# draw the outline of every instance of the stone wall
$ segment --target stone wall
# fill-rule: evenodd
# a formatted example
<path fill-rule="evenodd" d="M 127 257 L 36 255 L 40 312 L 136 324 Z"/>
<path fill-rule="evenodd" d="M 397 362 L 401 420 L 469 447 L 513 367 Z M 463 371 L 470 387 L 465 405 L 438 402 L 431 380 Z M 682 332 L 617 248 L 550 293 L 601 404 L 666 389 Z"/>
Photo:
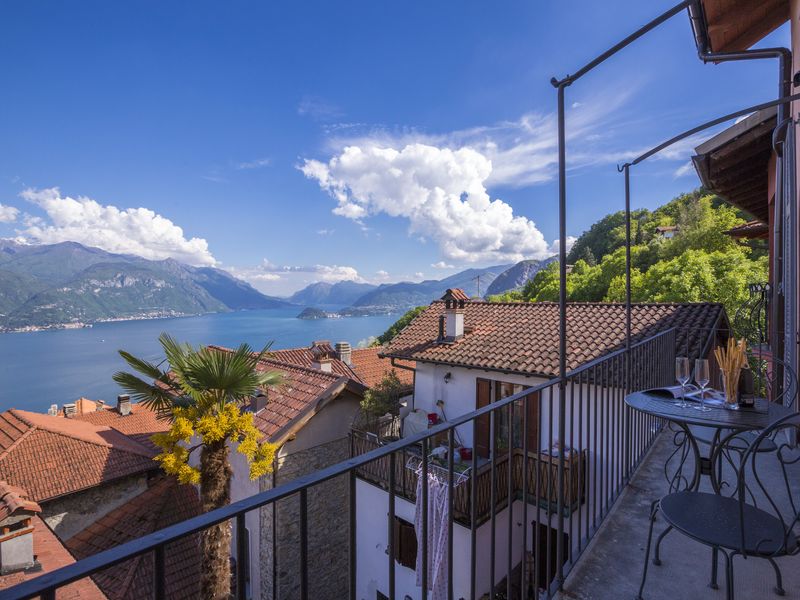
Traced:
<path fill-rule="evenodd" d="M 341 476 L 309 489 L 308 494 L 308 553 L 309 597 L 318 600 L 337 600 L 348 596 L 349 493 L 348 476 Z M 285 499 L 277 503 L 277 568 L 275 574 L 277 581 L 277 600 L 299 599 L 300 579 L 300 511 L 299 496 Z M 279 485 L 349 458 L 349 438 L 343 438 L 279 458 L 277 481 Z M 273 600 L 273 565 L 272 508 L 263 508 L 261 534 L 261 567 L 262 599 Z M 271 489 L 271 475 L 262 479 L 262 490 Z"/>
<path fill-rule="evenodd" d="M 61 540 L 66 540 L 95 522 L 112 510 L 127 502 L 147 489 L 147 476 L 143 474 L 125 478 L 90 488 L 84 491 L 71 494 L 65 497 L 42 503 L 42 518 Z"/>

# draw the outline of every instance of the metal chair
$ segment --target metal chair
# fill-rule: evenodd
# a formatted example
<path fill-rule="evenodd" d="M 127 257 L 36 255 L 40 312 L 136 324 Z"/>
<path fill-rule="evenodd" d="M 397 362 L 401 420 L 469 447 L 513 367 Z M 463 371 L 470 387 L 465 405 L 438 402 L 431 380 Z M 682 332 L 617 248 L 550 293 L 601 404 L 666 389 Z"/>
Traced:
<path fill-rule="evenodd" d="M 800 414 L 793 413 L 760 432 L 753 440 L 740 433 L 732 433 L 717 445 L 715 453 L 722 452 L 733 443 L 737 447 L 746 445 L 738 472 L 735 493 L 731 496 L 693 491 L 683 491 L 669 494 L 652 504 L 643 575 L 637 599 L 641 600 L 646 580 L 654 525 L 659 512 L 671 528 L 723 555 L 728 600 L 734 600 L 734 558 L 738 556 L 762 558 L 771 564 L 777 578 L 776 593 L 783 595 L 781 574 L 775 558 L 800 554 L 798 535 L 800 531 L 800 483 L 797 476 L 800 469 L 800 449 L 796 443 L 800 425 Z M 774 468 L 778 483 L 765 484 L 763 469 L 766 465 Z M 770 452 L 763 451 L 763 444 L 775 444 L 775 450 Z"/>
<path fill-rule="evenodd" d="M 775 358 L 768 361 L 762 356 L 755 354 L 750 356 L 749 362 L 754 373 L 754 381 L 756 390 L 761 390 L 764 396 L 789 408 L 795 408 L 798 394 L 798 380 L 796 374 L 789 364 Z M 717 441 L 718 437 L 726 437 L 731 431 L 723 431 L 719 436 L 719 430 L 707 427 L 693 425 L 689 428 L 696 441 L 703 444 L 710 450 L 705 456 L 701 449 L 701 460 L 704 473 L 709 474 L 711 464 L 710 449 Z M 769 441 L 765 441 L 762 445 L 760 452 L 774 452 L 778 447 Z M 761 432 L 750 432 L 742 435 L 748 441 L 752 441 Z M 745 451 L 747 446 L 738 447 L 730 446 L 728 450 L 740 453 Z"/>

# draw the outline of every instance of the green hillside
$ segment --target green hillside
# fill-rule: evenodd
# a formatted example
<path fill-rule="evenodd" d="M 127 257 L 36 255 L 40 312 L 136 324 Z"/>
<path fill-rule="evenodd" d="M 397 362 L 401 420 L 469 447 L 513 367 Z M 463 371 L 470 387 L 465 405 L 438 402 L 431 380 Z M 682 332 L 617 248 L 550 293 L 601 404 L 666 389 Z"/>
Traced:
<path fill-rule="evenodd" d="M 631 284 L 633 302 L 687 302 L 710 301 L 723 303 L 731 317 L 748 296 L 747 284 L 766 281 L 768 277 L 768 262 L 766 248 L 755 243 L 744 246 L 723 232 L 746 221 L 748 216 L 716 197 L 698 190 L 678 197 L 654 211 L 638 210 L 632 214 Z M 601 219 L 579 238 L 569 253 L 568 260 L 572 267 L 567 279 L 568 301 L 601 301 L 622 302 L 625 298 L 625 237 L 624 212 L 617 212 Z M 559 288 L 558 263 L 554 262 L 540 272 L 519 292 L 491 297 L 497 300 L 557 301 Z M 658 232 L 657 227 L 677 226 L 674 236 L 670 238 Z"/>

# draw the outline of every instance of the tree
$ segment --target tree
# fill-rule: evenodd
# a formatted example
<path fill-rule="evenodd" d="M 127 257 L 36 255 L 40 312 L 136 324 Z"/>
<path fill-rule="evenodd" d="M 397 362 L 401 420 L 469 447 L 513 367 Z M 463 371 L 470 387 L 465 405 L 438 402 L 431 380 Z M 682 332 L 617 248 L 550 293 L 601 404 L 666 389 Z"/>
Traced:
<path fill-rule="evenodd" d="M 667 261 L 660 261 L 640 277 L 636 278 L 636 284 L 632 286 L 633 301 L 644 302 L 719 302 L 724 305 L 729 315 L 733 315 L 748 296 L 747 283 L 767 280 L 767 260 L 763 258 L 755 261 L 749 259 L 745 250 L 735 247 L 726 251 L 706 252 L 702 250 L 688 250 L 679 256 Z"/>
<path fill-rule="evenodd" d="M 155 458 L 166 473 L 176 476 L 181 483 L 199 484 L 203 511 L 209 511 L 227 505 L 230 501 L 231 468 L 229 458 L 229 443 L 237 443 L 237 449 L 249 462 L 251 479 L 255 479 L 271 471 L 276 445 L 261 441 L 261 434 L 253 423 L 253 414 L 241 410 L 242 406 L 261 389 L 279 384 L 281 377 L 279 373 L 259 371 L 258 366 L 268 348 L 257 354 L 244 344 L 234 351 L 180 344 L 165 333 L 158 337 L 168 364 L 167 369 L 120 350 L 120 355 L 133 370 L 144 376 L 146 380 L 127 372 L 117 372 L 112 378 L 137 401 L 159 413 L 171 415 L 171 426 L 167 432 L 154 435 L 152 440 L 162 450 Z M 201 587 L 204 600 L 227 600 L 230 594 L 230 571 L 229 558 L 231 538 L 230 524 L 226 522 L 208 528 L 201 533 L 202 558 Z M 200 449 L 200 468 L 189 465 L 190 454 Z"/>
<path fill-rule="evenodd" d="M 519 302 L 524 301 L 523 294 L 521 290 L 508 290 L 502 293 L 487 296 L 487 301 L 496 303 L 503 302 Z"/>
<path fill-rule="evenodd" d="M 399 414 L 400 402 L 401 397 L 407 392 L 408 386 L 401 382 L 393 369 L 385 374 L 383 378 L 378 384 L 367 390 L 361 403 L 361 407 L 364 413 L 371 419 L 390 413 L 396 416 Z"/>
<path fill-rule="evenodd" d="M 377 337 L 377 342 L 372 345 L 383 345 L 389 342 L 417 316 L 427 308 L 426 306 L 419 306 L 409 310 L 403 315 L 381 335 Z"/>

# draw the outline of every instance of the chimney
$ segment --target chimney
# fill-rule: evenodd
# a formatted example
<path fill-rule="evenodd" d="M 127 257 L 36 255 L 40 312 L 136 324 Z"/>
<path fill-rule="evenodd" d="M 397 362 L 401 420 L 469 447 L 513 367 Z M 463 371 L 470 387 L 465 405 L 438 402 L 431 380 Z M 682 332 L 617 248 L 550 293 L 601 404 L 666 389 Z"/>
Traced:
<path fill-rule="evenodd" d="M 63 406 L 63 411 L 64 417 L 71 418 L 75 416 L 77 412 L 77 408 L 75 403 L 65 403 Z"/>
<path fill-rule="evenodd" d="M 121 416 L 125 416 L 131 413 L 131 403 L 129 395 L 119 395 L 117 398 L 117 411 Z"/>
<path fill-rule="evenodd" d="M 464 311 L 465 303 L 468 298 L 462 289 L 448 289 L 442 299 L 445 303 L 445 321 L 444 342 L 453 342 L 463 337 L 464 333 Z"/>
<path fill-rule="evenodd" d="M 332 373 L 332 359 L 334 352 L 329 341 L 314 341 L 311 346 L 312 360 L 312 368 L 328 373 Z"/>
<path fill-rule="evenodd" d="M 350 365 L 352 360 L 352 351 L 350 343 L 345 341 L 341 341 L 336 344 L 336 353 L 339 359 L 340 360 L 347 365 Z"/>
<path fill-rule="evenodd" d="M 56 404 L 52 404 L 48 410 L 48 415 L 51 416 L 58 416 L 58 405 Z"/>
<path fill-rule="evenodd" d="M 97 412 L 103 411 L 105 407 L 104 405 L 104 401 L 102 400 L 98 400 L 96 403 L 96 407 L 95 407 Z"/>
<path fill-rule="evenodd" d="M 4 481 L 0 481 L 0 575 L 23 571 L 32 571 L 41 570 L 41 565 L 37 562 L 34 554 L 33 535 L 34 528 L 32 519 L 37 514 L 41 512 L 41 508 L 34 502 L 28 499 L 24 490 L 11 486 Z"/>
<path fill-rule="evenodd" d="M 250 407 L 251 412 L 256 413 L 262 410 L 267 406 L 268 402 L 268 397 L 266 392 L 262 390 L 259 390 L 256 395 L 251 398 Z"/>

